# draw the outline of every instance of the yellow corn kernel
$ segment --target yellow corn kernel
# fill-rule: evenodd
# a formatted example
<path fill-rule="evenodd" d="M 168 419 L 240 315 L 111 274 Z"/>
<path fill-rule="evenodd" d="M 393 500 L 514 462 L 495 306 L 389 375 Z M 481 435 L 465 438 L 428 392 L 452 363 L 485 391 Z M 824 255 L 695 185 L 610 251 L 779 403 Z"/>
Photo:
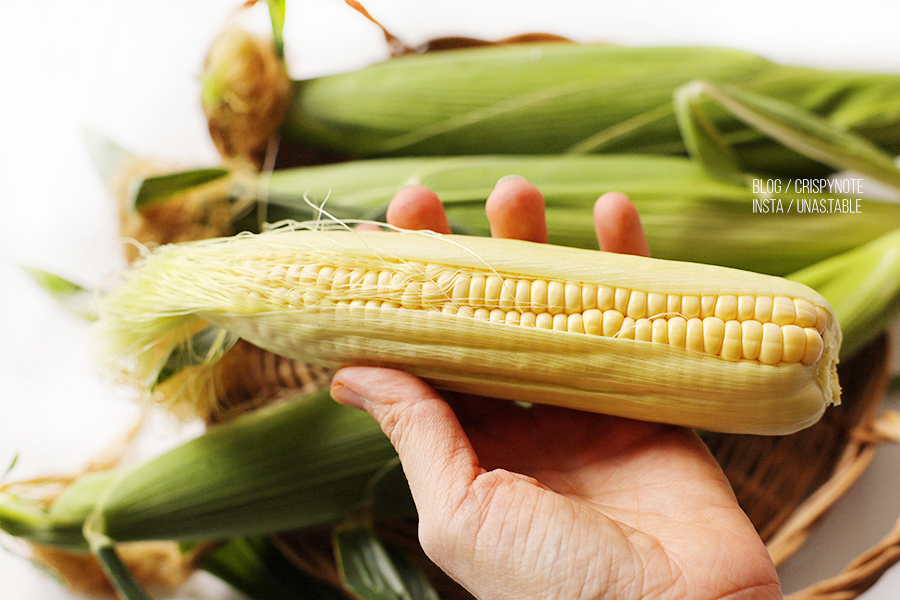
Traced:
<path fill-rule="evenodd" d="M 598 308 L 597 301 L 597 286 L 592 284 L 585 284 L 581 289 L 581 307 L 583 311 L 586 311 Z"/>
<path fill-rule="evenodd" d="M 583 325 L 585 333 L 591 335 L 603 335 L 603 312 L 596 308 L 592 308 L 585 311 L 582 315 Z"/>
<path fill-rule="evenodd" d="M 619 312 L 627 315 L 628 304 L 631 296 L 631 291 L 626 288 L 615 288 L 614 303 L 613 308 Z"/>
<path fill-rule="evenodd" d="M 773 306 L 773 298 L 770 296 L 761 296 L 756 298 L 754 310 L 754 320 L 761 322 L 768 322 L 771 318 Z"/>
<path fill-rule="evenodd" d="M 724 341 L 725 328 L 725 324 L 723 320 L 714 316 L 710 316 L 702 319 L 703 335 L 703 351 L 709 354 L 718 355 L 721 351 L 722 345 Z"/>
<path fill-rule="evenodd" d="M 699 296 L 691 295 L 682 296 L 681 308 L 680 312 L 685 319 L 699 318 L 701 314 L 701 305 Z"/>
<path fill-rule="evenodd" d="M 699 318 L 691 318 L 687 320 L 686 331 L 686 348 L 700 353 L 704 352 L 703 321 Z"/>
<path fill-rule="evenodd" d="M 816 335 L 819 333 L 815 328 L 807 327 L 803 329 L 806 336 L 805 351 L 801 361 L 805 365 L 811 365 L 816 363 L 821 357 L 824 347 L 824 342 L 821 335 Z"/>
<path fill-rule="evenodd" d="M 794 299 L 794 302 L 796 317 L 793 323 L 801 327 L 810 327 L 815 326 L 817 318 L 817 314 L 814 306 L 808 301 L 801 299 Z"/>
<path fill-rule="evenodd" d="M 502 278 L 496 275 L 490 275 L 485 278 L 485 286 L 482 298 L 484 299 L 486 306 L 492 308 L 499 307 L 501 294 L 503 285 Z"/>
<path fill-rule="evenodd" d="M 759 355 L 759 361 L 765 364 L 773 365 L 779 363 L 783 354 L 784 341 L 782 333 L 782 329 L 778 324 L 766 322 L 762 326 L 762 336 Z"/>
<path fill-rule="evenodd" d="M 525 307 L 531 305 L 531 284 L 526 280 L 517 280 L 515 286 L 515 306 L 521 310 Z"/>
<path fill-rule="evenodd" d="M 683 317 L 677 315 L 667 320 L 667 335 L 668 343 L 673 346 L 683 348 L 686 346 L 686 328 L 687 320 Z"/>
<path fill-rule="evenodd" d="M 676 294 L 666 294 L 666 312 L 669 314 L 677 314 L 681 313 L 682 307 L 682 300 L 680 295 Z"/>
<path fill-rule="evenodd" d="M 788 363 L 792 363 L 801 362 L 805 354 L 806 338 L 806 334 L 803 328 L 793 324 L 783 325 L 781 330 L 783 341 L 783 347 L 781 361 Z"/>
<path fill-rule="evenodd" d="M 749 320 L 741 322 L 742 332 L 742 357 L 749 360 L 758 360 L 762 341 L 762 323 L 754 320 Z"/>
<path fill-rule="evenodd" d="M 667 320 L 663 318 L 657 318 L 652 320 L 652 325 L 651 342 L 659 344 L 669 344 L 668 333 L 668 327 Z"/>
<path fill-rule="evenodd" d="M 530 298 L 530 305 L 535 313 L 543 312 L 547 309 L 548 303 L 548 282 L 541 279 L 531 281 Z"/>
<path fill-rule="evenodd" d="M 657 292 L 651 292 L 647 294 L 647 313 L 648 317 L 655 317 L 663 315 L 667 312 L 667 300 L 665 295 Z"/>
<path fill-rule="evenodd" d="M 633 290 L 629 295 L 628 302 L 626 308 L 626 314 L 636 320 L 647 316 L 647 293 L 640 290 Z"/>
<path fill-rule="evenodd" d="M 573 333 L 585 333 L 585 329 L 582 314 L 576 314 L 567 315 L 566 324 L 566 331 Z"/>
<path fill-rule="evenodd" d="M 785 325 L 793 323 L 796 317 L 796 312 L 794 303 L 792 299 L 781 296 L 773 297 L 773 305 L 771 319 L 772 322 L 778 325 Z"/>
<path fill-rule="evenodd" d="M 507 278 L 502 280 L 499 302 L 499 307 L 505 311 L 509 311 L 516 308 L 516 290 L 518 282 L 512 279 Z"/>
<path fill-rule="evenodd" d="M 597 290 L 597 309 L 604 311 L 609 310 L 614 308 L 615 298 L 615 292 L 613 288 L 605 285 L 598 285 Z"/>
<path fill-rule="evenodd" d="M 625 316 L 622 321 L 621 327 L 616 337 L 622 339 L 635 340 L 635 321 L 632 317 Z"/>
<path fill-rule="evenodd" d="M 717 297 L 714 310 L 714 316 L 724 321 L 733 320 L 737 318 L 738 301 L 736 296 L 725 294 Z"/>
<path fill-rule="evenodd" d="M 583 293 L 583 286 L 575 283 L 564 283 L 564 305 L 566 314 L 570 314 L 581 313 L 583 309 L 582 299 Z"/>
<path fill-rule="evenodd" d="M 603 311 L 602 331 L 604 336 L 611 337 L 618 335 L 624 323 L 624 315 L 620 312 L 613 309 Z"/>
<path fill-rule="evenodd" d="M 729 320 L 724 323 L 724 337 L 720 355 L 724 358 L 731 360 L 738 360 L 742 358 L 743 351 L 742 346 L 742 327 L 740 322 L 736 320 Z"/>
<path fill-rule="evenodd" d="M 467 299 L 470 305 L 474 307 L 481 306 L 484 301 L 485 295 L 485 291 L 486 277 L 483 275 L 472 275 L 469 280 L 469 288 L 467 294 Z"/>
<path fill-rule="evenodd" d="M 568 331 L 568 316 L 563 313 L 558 313 L 552 316 L 552 324 L 551 326 L 554 331 Z"/>
<path fill-rule="evenodd" d="M 652 342 L 652 322 L 646 318 L 640 318 L 635 320 L 634 331 L 634 339 L 639 341 Z"/>

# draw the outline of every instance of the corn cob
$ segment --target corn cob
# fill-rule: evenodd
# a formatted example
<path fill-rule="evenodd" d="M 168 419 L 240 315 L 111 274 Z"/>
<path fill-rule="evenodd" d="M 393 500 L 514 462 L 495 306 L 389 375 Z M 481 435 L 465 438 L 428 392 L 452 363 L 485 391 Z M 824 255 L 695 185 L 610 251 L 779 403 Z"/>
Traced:
<path fill-rule="evenodd" d="M 817 202 L 840 196 L 826 189 L 816 194 L 795 194 L 785 179 L 764 183 L 780 187 L 781 193 L 768 194 L 754 193 L 752 186 L 724 182 L 711 177 L 691 161 L 678 157 L 611 155 L 604 156 L 478 157 L 444 157 L 368 160 L 333 165 L 280 170 L 242 183 L 235 195 L 259 199 L 261 211 L 237 223 L 240 228 L 259 231 L 258 219 L 274 222 L 284 219 L 304 220 L 317 218 L 315 206 L 325 203 L 325 210 L 340 219 L 383 219 L 388 201 L 406 184 L 422 184 L 434 190 L 442 200 L 456 232 L 489 236 L 489 226 L 483 210 L 484 201 L 500 177 L 513 173 L 527 177 L 545 196 L 550 243 L 594 249 L 598 246 L 589 210 L 598 196 L 613 189 L 627 194 L 637 206 L 653 255 L 659 258 L 714 264 L 777 275 L 784 275 L 867 242 L 900 227 L 900 203 L 861 199 L 857 215 L 837 212 L 800 212 L 795 199 L 801 196 Z M 764 213 L 759 200 L 768 199 Z"/>
<path fill-rule="evenodd" d="M 284 356 L 334 367 L 352 363 L 401 367 L 441 387 L 504 398 L 554 404 L 717 431 L 785 434 L 812 424 L 839 395 L 835 368 L 841 333 L 828 302 L 811 289 L 778 278 L 715 267 L 488 238 L 403 233 L 285 230 L 170 246 L 125 275 L 125 281 L 106 296 L 101 306 L 100 337 L 104 353 L 145 383 L 152 380 L 169 351 L 193 332 L 198 318 L 226 328 L 258 346 Z"/>
<path fill-rule="evenodd" d="M 685 151 L 675 116 L 672 94 L 681 86 L 697 79 L 727 84 L 785 101 L 823 116 L 838 127 L 854 131 L 894 154 L 899 153 L 900 77 L 886 74 L 830 71 L 775 64 L 754 54 L 730 49 L 694 47 L 645 48 L 549 43 L 474 48 L 400 57 L 356 71 L 293 82 L 294 94 L 280 131 L 283 140 L 320 152 L 319 159 L 429 155 L 627 152 L 682 155 Z M 820 176 L 830 169 L 783 147 L 742 125 L 722 110 L 712 112 L 715 125 L 733 143 L 744 170 L 800 177 Z M 204 92 L 204 103 L 215 137 L 235 138 L 219 120 L 220 107 L 238 104 L 252 107 L 262 102 L 249 95 L 237 103 L 228 101 L 244 83 L 240 77 L 230 81 L 221 73 L 238 69 L 229 61 L 210 61 L 205 79 L 216 83 Z M 253 62 L 260 60 L 255 53 L 247 52 L 243 59 Z M 219 146 L 228 157 L 227 145 L 236 146 L 238 141 Z M 243 58 L 231 52 L 230 61 Z M 239 129 L 253 130 L 244 123 Z"/>

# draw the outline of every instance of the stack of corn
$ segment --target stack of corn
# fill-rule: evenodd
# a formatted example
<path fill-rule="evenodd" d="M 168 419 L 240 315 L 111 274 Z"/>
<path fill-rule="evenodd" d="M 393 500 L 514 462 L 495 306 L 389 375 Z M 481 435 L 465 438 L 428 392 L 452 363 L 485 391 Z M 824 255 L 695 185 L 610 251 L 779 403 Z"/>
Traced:
<path fill-rule="evenodd" d="M 900 180 L 885 154 L 900 152 L 900 77 L 786 67 L 743 52 L 694 48 L 642 49 L 562 43 L 481 48 L 402 57 L 352 73 L 289 83 L 278 53 L 238 34 L 211 52 L 204 96 L 214 137 L 228 160 L 262 162 L 274 129 L 318 162 L 341 159 L 339 164 L 248 175 L 244 168 L 222 169 L 208 178 L 230 177 L 232 198 L 256 204 L 257 212 L 233 218 L 232 229 L 259 231 L 264 221 L 322 217 L 380 220 L 390 197 L 404 184 L 425 184 L 438 192 L 457 231 L 486 236 L 483 202 L 497 178 L 513 172 L 528 177 L 546 195 L 552 248 L 479 237 L 349 233 L 321 223 L 165 247 L 144 260 L 103 300 L 99 328 L 112 362 L 146 389 L 163 390 L 169 401 L 214 407 L 225 394 L 213 369 L 247 342 L 281 357 L 332 367 L 363 362 L 405 368 L 447 389 L 570 406 L 715 430 L 779 435 L 810 425 L 840 396 L 834 365 L 869 341 L 894 315 L 900 298 L 900 205 L 877 199 L 860 200 L 854 213 L 754 212 L 753 179 L 780 190 L 764 199 L 787 203 L 795 180 L 818 181 L 837 166 L 851 165 L 892 184 Z M 0 527 L 33 543 L 97 555 L 126 598 L 144 597 L 114 548 L 120 542 L 161 539 L 190 543 L 231 540 L 202 554 L 207 567 L 255 597 L 282 597 L 284 583 L 269 579 L 271 545 L 258 536 L 352 519 L 335 536 L 342 585 L 367 598 L 353 559 L 388 552 L 369 529 L 377 520 L 413 513 L 393 449 L 369 416 L 335 404 L 324 394 L 300 394 L 212 428 L 205 435 L 151 461 L 80 477 L 49 505 L 9 488 L 0 492 Z M 598 194 L 615 189 L 635 199 L 657 260 L 605 256 L 595 251 L 589 207 Z M 700 78 L 776 99 L 773 106 L 744 115 L 690 100 L 687 113 L 672 100 L 676 90 Z M 682 154 L 705 155 L 690 133 L 726 141 L 746 178 L 723 178 Z M 402 573 L 405 585 L 423 585 L 397 558 L 367 564 L 387 578 Z M 247 82 L 247 69 L 232 62 L 248 56 L 280 84 Z M 525 382 L 511 366 L 529 360 L 546 366 Z M 683 381 L 702 371 L 707 387 L 685 397 Z M 682 121 L 692 109 L 702 115 L 697 130 Z M 741 414 L 720 399 L 738 396 Z M 179 179 L 172 192 L 192 187 Z M 629 372 L 616 368 L 627 357 Z M 252 98 L 267 89 L 261 105 Z"/>

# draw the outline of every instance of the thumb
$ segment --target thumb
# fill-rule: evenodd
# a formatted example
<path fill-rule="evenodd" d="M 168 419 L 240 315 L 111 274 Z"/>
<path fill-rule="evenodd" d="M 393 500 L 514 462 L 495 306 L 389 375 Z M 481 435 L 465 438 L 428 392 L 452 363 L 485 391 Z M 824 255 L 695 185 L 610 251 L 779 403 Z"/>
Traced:
<path fill-rule="evenodd" d="M 436 391 L 419 378 L 401 371 L 372 367 L 348 367 L 338 371 L 332 380 L 331 395 L 336 401 L 349 406 L 365 410 L 379 423 L 397 451 L 421 520 L 427 520 L 444 515 L 463 500 L 472 482 L 483 472 L 473 448 L 452 409 Z"/>

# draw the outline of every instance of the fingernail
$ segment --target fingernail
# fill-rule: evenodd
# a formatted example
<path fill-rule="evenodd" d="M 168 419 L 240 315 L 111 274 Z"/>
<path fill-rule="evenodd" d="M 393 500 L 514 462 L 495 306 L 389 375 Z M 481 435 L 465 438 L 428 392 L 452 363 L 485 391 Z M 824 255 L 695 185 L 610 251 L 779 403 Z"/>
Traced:
<path fill-rule="evenodd" d="M 502 177 L 497 181 L 495 185 L 495 189 L 504 183 L 508 181 L 521 180 L 526 180 L 526 178 L 522 176 L 514 174 L 510 174 Z"/>
<path fill-rule="evenodd" d="M 339 403 L 353 408 L 364 409 L 366 401 L 366 399 L 362 396 L 342 383 L 338 382 L 334 382 L 331 387 L 330 392 L 333 399 Z"/>

